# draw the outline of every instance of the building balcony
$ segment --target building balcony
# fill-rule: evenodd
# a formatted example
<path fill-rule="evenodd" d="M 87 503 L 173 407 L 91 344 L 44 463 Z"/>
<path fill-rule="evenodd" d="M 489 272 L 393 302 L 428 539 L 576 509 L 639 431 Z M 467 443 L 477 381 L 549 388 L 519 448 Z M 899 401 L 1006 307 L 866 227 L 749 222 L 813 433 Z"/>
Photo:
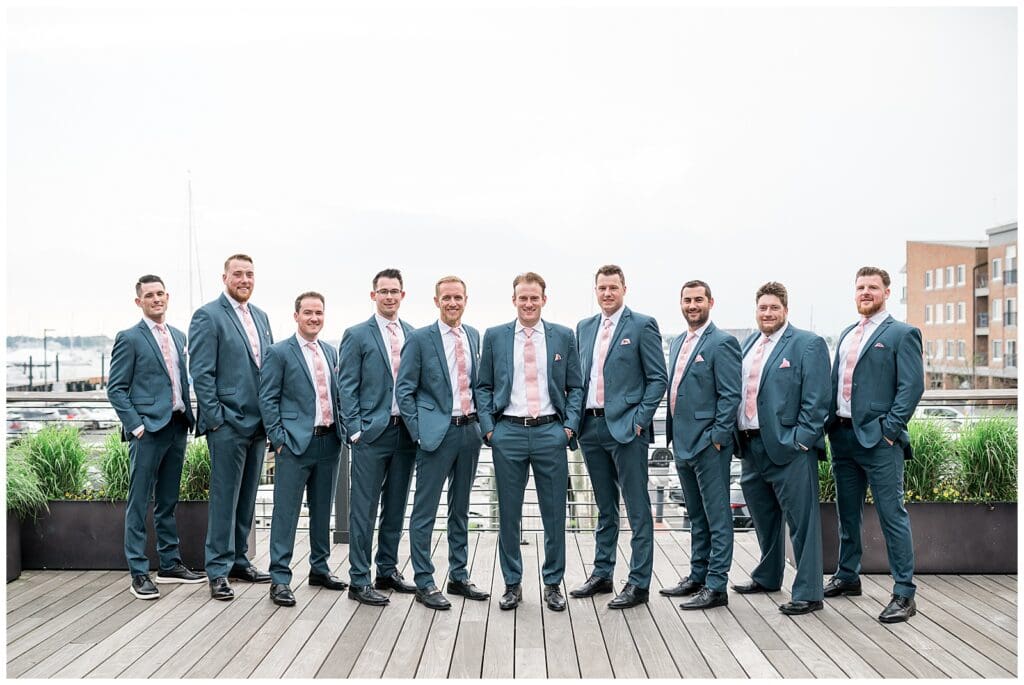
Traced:
<path fill-rule="evenodd" d="M 976 325 L 978 329 L 987 329 L 989 325 L 989 316 L 987 312 L 977 313 L 977 318 Z"/>

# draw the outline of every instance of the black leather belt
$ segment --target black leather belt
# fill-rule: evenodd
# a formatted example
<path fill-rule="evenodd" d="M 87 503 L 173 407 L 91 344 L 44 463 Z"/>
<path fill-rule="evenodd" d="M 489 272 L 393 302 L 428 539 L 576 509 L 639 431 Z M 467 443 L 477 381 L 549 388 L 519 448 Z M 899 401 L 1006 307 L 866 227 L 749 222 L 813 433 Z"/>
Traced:
<path fill-rule="evenodd" d="M 318 437 L 329 435 L 335 433 L 335 430 L 333 424 L 329 426 L 315 426 L 313 430 L 313 436 Z"/>
<path fill-rule="evenodd" d="M 531 417 L 520 417 L 508 415 L 501 415 L 501 420 L 527 427 L 532 427 L 539 426 L 554 422 L 558 420 L 558 415 L 548 415 L 535 418 Z"/>
<path fill-rule="evenodd" d="M 388 427 L 395 427 L 403 425 L 403 418 L 399 415 L 389 417 Z"/>
<path fill-rule="evenodd" d="M 750 440 L 754 438 L 759 436 L 761 432 L 760 429 L 743 429 L 738 431 L 741 438 L 743 439 Z"/>
<path fill-rule="evenodd" d="M 476 422 L 478 419 L 477 413 L 467 415 L 459 416 L 451 416 L 451 425 L 456 426 L 461 426 Z"/>
<path fill-rule="evenodd" d="M 598 417 L 605 417 L 605 409 L 601 408 L 590 408 L 585 410 L 585 415 L 589 416 Z"/>
<path fill-rule="evenodd" d="M 836 416 L 836 424 L 843 427 L 849 428 L 853 428 L 853 422 L 851 418 Z"/>

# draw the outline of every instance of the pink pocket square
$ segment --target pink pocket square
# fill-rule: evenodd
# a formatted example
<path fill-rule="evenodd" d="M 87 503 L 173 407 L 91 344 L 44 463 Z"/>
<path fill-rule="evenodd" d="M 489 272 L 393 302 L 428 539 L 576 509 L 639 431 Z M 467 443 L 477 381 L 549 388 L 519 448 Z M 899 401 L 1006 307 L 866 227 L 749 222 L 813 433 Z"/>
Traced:
<path fill-rule="evenodd" d="M 554 360 L 552 360 L 556 362 L 561 360 L 562 358 L 560 354 L 558 353 L 557 352 L 554 356 Z"/>
<path fill-rule="evenodd" d="M 876 342 L 874 346 L 872 347 L 877 348 L 885 348 L 884 344 L 880 342 Z"/>
<path fill-rule="evenodd" d="M 790 368 L 791 365 L 787 358 L 783 358 L 782 362 L 779 367 L 781 369 L 786 368 Z"/>
<path fill-rule="evenodd" d="M 694 358 L 694 363 L 700 363 L 705 362 L 705 360 L 701 354 L 699 354 Z"/>
<path fill-rule="evenodd" d="M 625 338 L 621 341 L 620 345 L 622 346 L 626 345 L 630 345 L 631 343 L 630 339 L 626 338 Z"/>

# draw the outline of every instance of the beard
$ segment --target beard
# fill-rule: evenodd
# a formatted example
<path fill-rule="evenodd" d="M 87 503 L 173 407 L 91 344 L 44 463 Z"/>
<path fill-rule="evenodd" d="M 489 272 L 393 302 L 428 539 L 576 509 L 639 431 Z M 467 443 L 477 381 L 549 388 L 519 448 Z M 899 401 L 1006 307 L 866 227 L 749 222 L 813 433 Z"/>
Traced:
<path fill-rule="evenodd" d="M 770 336 L 786 325 L 787 321 L 786 319 L 782 319 L 771 324 L 763 324 L 758 321 L 759 328 L 764 336 Z"/>
<path fill-rule="evenodd" d="M 869 318 L 883 309 L 885 305 L 885 301 L 883 300 L 880 302 L 873 301 L 868 303 L 857 301 L 857 307 L 858 313 L 865 318 Z"/>

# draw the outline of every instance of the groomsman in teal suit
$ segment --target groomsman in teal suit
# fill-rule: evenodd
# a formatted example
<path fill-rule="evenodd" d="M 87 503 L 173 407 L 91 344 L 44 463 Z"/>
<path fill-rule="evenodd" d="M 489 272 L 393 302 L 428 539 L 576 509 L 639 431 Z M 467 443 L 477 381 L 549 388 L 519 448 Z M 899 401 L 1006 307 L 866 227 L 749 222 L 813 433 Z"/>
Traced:
<path fill-rule="evenodd" d="M 792 600 L 780 606 L 782 613 L 790 615 L 805 614 L 823 608 L 821 527 L 818 488 L 818 459 L 825 459 L 824 424 L 828 412 L 830 389 L 830 364 L 827 346 L 820 336 L 796 328 L 788 322 L 788 293 L 781 283 L 769 282 L 757 289 L 755 316 L 759 330 L 743 343 L 742 394 L 737 419 L 737 445 L 743 468 L 741 485 L 756 531 L 761 558 L 751 574 L 751 583 L 731 586 L 737 593 L 746 594 L 777 591 L 782 585 L 785 562 L 785 527 L 789 524 L 797 570 L 792 589 Z"/>
<path fill-rule="evenodd" d="M 352 446 L 349 530 L 350 598 L 365 604 L 383 606 L 390 601 L 379 589 L 391 589 L 398 592 L 415 593 L 416 586 L 406 582 L 398 569 L 398 545 L 404 525 L 405 511 L 415 459 L 416 447 L 401 417 L 395 393 L 395 382 L 400 366 L 401 349 L 414 328 L 398 318 L 399 307 L 405 295 L 402 275 L 398 269 L 384 269 L 375 276 L 370 296 L 376 310 L 369 320 L 344 331 L 340 347 L 339 390 L 342 418 Z M 375 584 L 370 586 L 370 568 L 374 529 L 379 507 L 380 513 Z"/>
<path fill-rule="evenodd" d="M 680 307 L 688 326 L 687 332 L 673 340 L 669 356 L 671 375 L 666 429 L 668 442 L 674 446 L 675 461 L 691 526 L 691 566 L 689 575 L 674 587 L 662 589 L 659 594 L 674 597 L 696 595 L 680 606 L 688 611 L 728 605 L 727 586 L 733 551 L 733 528 L 730 504 L 730 463 L 734 450 L 734 434 L 739 403 L 741 362 L 739 344 L 735 337 L 718 329 L 709 319 L 714 302 L 708 283 L 693 279 L 681 286 Z"/>
<path fill-rule="evenodd" d="M 582 424 L 579 441 L 598 505 L 598 522 L 595 532 L 595 561 L 590 577 L 579 587 L 569 592 L 572 597 L 590 597 L 596 594 L 612 592 L 619 527 L 619 500 L 621 491 L 632 530 L 630 572 L 624 589 L 607 605 L 614 609 L 633 607 L 648 601 L 653 567 L 653 524 L 648 487 L 648 445 L 653 439 L 653 415 L 666 389 L 667 378 L 661 335 L 655 318 L 635 312 L 624 306 L 626 287 L 623 270 L 614 264 L 599 267 L 595 277 L 595 293 L 602 313 L 578 323 L 577 336 L 584 379 Z"/>
<path fill-rule="evenodd" d="M 476 390 L 479 361 L 480 337 L 475 329 L 461 323 L 468 298 L 464 281 L 454 276 L 445 276 L 436 283 L 434 301 L 440 312 L 439 321 L 410 334 L 402 351 L 396 386 L 397 402 L 410 436 L 417 444 L 415 497 L 410 523 L 410 546 L 416 586 L 416 600 L 433 610 L 448 610 L 451 604 L 435 585 L 431 548 L 431 536 L 443 486 L 448 481 L 448 520 L 447 533 L 449 565 L 447 591 L 474 600 L 486 600 L 490 595 L 475 586 L 468 578 L 468 518 L 470 498 L 482 440 L 477 411 L 478 401 Z"/>
<path fill-rule="evenodd" d="M 861 527 L 866 487 L 870 485 L 885 540 L 894 586 L 891 600 L 878 618 L 883 623 L 901 622 L 916 614 L 913 546 L 909 516 L 904 506 L 904 460 L 912 457 L 907 425 L 924 391 L 924 373 L 920 330 L 892 318 L 884 308 L 890 295 L 890 276 L 884 269 L 863 266 L 856 274 L 855 303 L 861 320 L 842 332 L 832 369 L 831 404 L 826 429 L 832 450 L 839 522 L 839 561 L 837 571 L 824 587 L 824 596 L 861 595 Z"/>
<path fill-rule="evenodd" d="M 264 352 L 273 342 L 269 319 L 263 311 L 249 303 L 255 281 L 252 257 L 236 253 L 225 261 L 222 279 L 226 290 L 220 297 L 198 309 L 193 315 L 189 329 L 191 374 L 199 412 L 196 435 L 206 435 L 211 457 L 211 474 L 209 516 L 205 555 L 211 595 L 216 600 L 231 600 L 234 596 L 227 577 L 257 583 L 270 582 L 270 575 L 257 569 L 248 558 L 248 536 L 253 523 L 256 496 L 267 446 L 259 404 L 259 376 Z"/>
<path fill-rule="evenodd" d="M 331 574 L 328 564 L 330 549 L 330 515 L 344 433 L 338 408 L 337 359 L 332 347 L 318 340 L 324 321 L 324 296 L 312 291 L 300 294 L 295 301 L 296 334 L 267 348 L 260 376 L 260 410 L 275 457 L 274 504 L 270 536 L 271 578 L 270 599 L 279 606 L 294 606 L 296 601 L 290 585 L 292 574 L 290 565 L 304 493 L 308 504 L 310 560 L 309 585 L 343 591 L 348 585 Z"/>
<path fill-rule="evenodd" d="M 136 284 L 136 305 L 142 310 L 143 318 L 137 325 L 117 334 L 112 352 L 108 390 L 108 397 L 123 426 L 122 439 L 129 441 L 130 463 L 129 486 L 124 535 L 126 556 L 132 580 L 129 591 L 137 598 L 147 600 L 159 598 L 159 592 L 149 577 L 150 563 L 145 552 L 146 535 L 145 522 L 150 497 L 154 497 L 154 521 L 160 563 L 156 583 L 200 583 L 205 577 L 183 566 L 179 551 L 179 541 L 174 513 L 178 499 L 187 433 L 194 423 L 189 394 L 184 334 L 164 322 L 169 296 L 161 279 L 154 275 L 143 275 Z"/>
<path fill-rule="evenodd" d="M 544 530 L 544 563 L 542 568 L 545 601 L 550 610 L 561 611 L 567 607 L 560 588 L 565 568 L 565 528 L 568 469 L 566 449 L 575 446 L 583 395 L 581 369 L 574 335 L 570 329 L 540 319 L 546 300 L 546 283 L 540 275 L 529 271 L 514 278 L 512 301 L 517 310 L 517 320 L 485 331 L 479 376 L 479 411 L 481 430 L 493 448 L 495 480 L 498 493 L 500 535 L 499 559 L 506 586 L 499 607 L 504 610 L 514 609 L 522 600 L 521 580 L 523 571 L 520 549 L 522 506 L 530 468 L 533 473 Z"/>

